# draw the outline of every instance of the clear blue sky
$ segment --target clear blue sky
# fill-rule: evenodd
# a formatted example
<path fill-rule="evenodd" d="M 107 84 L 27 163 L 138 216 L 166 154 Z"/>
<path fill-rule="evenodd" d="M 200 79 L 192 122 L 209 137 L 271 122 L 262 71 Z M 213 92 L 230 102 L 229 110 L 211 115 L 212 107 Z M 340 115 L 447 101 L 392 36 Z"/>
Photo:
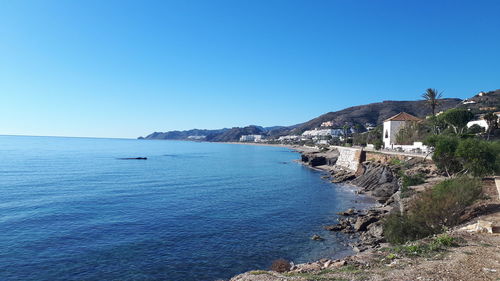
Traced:
<path fill-rule="evenodd" d="M 135 137 L 155 131 L 198 128 L 217 128 L 250 125 L 290 125 L 306 121 L 321 114 L 351 106 L 385 100 L 416 100 L 428 86 L 444 91 L 446 97 L 467 98 L 482 90 L 500 89 L 500 1 L 456 1 L 395 1 L 225 0 L 130 1 L 118 0 L 14 1 L 0 0 L 0 134 L 118 137 Z"/>

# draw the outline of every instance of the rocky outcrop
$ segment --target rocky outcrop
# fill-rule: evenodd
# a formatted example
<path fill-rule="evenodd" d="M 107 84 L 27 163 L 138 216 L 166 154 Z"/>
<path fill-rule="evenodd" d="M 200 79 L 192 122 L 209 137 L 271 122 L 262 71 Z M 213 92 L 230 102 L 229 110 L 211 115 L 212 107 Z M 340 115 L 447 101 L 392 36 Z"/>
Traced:
<path fill-rule="evenodd" d="M 314 167 L 325 165 L 332 166 L 336 164 L 338 156 L 338 153 L 335 151 L 331 151 L 327 152 L 309 152 L 305 153 L 305 152 L 301 154 L 301 161 L 305 164 Z"/>
<path fill-rule="evenodd" d="M 400 203 L 399 191 L 400 185 L 395 168 L 389 165 L 377 162 L 369 161 L 362 162 L 357 166 L 356 170 L 344 167 L 346 165 L 338 165 L 338 159 L 337 163 L 331 167 L 319 167 L 329 172 L 329 176 L 323 178 L 328 178 L 335 183 L 348 183 L 359 188 L 359 193 L 363 193 L 375 198 L 381 205 L 368 210 L 359 211 L 354 209 L 349 209 L 337 214 L 342 216 L 336 224 L 324 226 L 325 230 L 347 233 L 352 236 L 360 238 L 352 246 L 357 251 L 364 251 L 368 249 L 378 247 L 380 243 L 384 243 L 382 220 L 390 211 L 395 208 L 399 209 Z M 326 165 L 331 156 L 328 152 L 309 152 L 307 153 L 302 153 L 302 162 L 313 167 Z"/>
<path fill-rule="evenodd" d="M 393 194 L 399 190 L 399 185 L 398 180 L 389 166 L 383 164 L 370 162 L 362 162 L 363 170 L 362 174 L 353 179 L 350 183 L 361 188 L 362 188 L 362 192 L 367 193 L 372 196 L 377 198 L 378 201 L 382 203 L 386 202 Z"/>
<path fill-rule="evenodd" d="M 340 183 L 345 182 L 351 180 L 355 178 L 355 173 L 352 171 L 345 169 L 337 167 L 331 171 L 331 182 L 336 183 Z"/>

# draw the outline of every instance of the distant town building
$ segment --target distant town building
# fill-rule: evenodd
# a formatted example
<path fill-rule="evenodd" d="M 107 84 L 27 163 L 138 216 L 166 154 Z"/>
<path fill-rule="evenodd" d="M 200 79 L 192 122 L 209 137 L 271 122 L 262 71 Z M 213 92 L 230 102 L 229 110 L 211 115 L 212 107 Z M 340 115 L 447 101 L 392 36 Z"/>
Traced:
<path fill-rule="evenodd" d="M 474 104 L 477 103 L 473 100 L 465 100 L 461 103 L 464 104 Z"/>
<path fill-rule="evenodd" d="M 284 142 L 287 141 L 295 141 L 300 140 L 301 137 L 297 135 L 285 135 L 287 136 L 282 136 L 278 138 L 278 141 Z"/>
<path fill-rule="evenodd" d="M 205 139 L 206 136 L 200 135 L 202 136 L 193 135 L 192 136 L 188 136 L 188 139 L 193 140 L 201 140 Z"/>
<path fill-rule="evenodd" d="M 383 126 L 383 140 L 385 148 L 392 148 L 396 144 L 396 137 L 399 131 L 409 122 L 421 121 L 421 119 L 414 116 L 404 112 L 400 113 L 384 121 Z"/>
<path fill-rule="evenodd" d="M 332 127 L 333 125 L 333 121 L 325 121 L 327 122 L 323 122 L 321 125 L 321 127 Z"/>
<path fill-rule="evenodd" d="M 258 142 L 262 141 L 263 137 L 262 135 L 242 135 L 240 138 L 240 142 Z"/>
<path fill-rule="evenodd" d="M 371 130 L 375 129 L 376 126 L 374 124 L 370 123 L 365 123 L 365 127 L 367 131 L 371 131 Z"/>
<path fill-rule="evenodd" d="M 342 135 L 342 129 L 315 129 L 313 130 L 308 130 L 303 132 L 302 135 L 302 136 L 306 137 L 310 137 L 329 136 L 338 136 Z"/>

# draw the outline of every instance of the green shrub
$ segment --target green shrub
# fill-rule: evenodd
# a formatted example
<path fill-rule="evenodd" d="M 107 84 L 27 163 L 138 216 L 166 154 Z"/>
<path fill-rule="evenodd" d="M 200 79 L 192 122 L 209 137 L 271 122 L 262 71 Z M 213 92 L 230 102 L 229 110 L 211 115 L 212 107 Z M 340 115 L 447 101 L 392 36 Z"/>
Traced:
<path fill-rule="evenodd" d="M 419 185 L 425 182 L 424 176 L 421 174 L 411 175 L 403 174 L 402 179 L 402 185 L 405 187 Z"/>
<path fill-rule="evenodd" d="M 390 243 L 397 244 L 402 244 L 408 241 L 411 241 L 423 238 L 438 232 L 438 230 L 429 227 L 414 216 L 407 213 L 403 214 L 392 214 L 387 217 L 384 222 L 384 236 Z"/>
<path fill-rule="evenodd" d="M 433 135 L 425 140 L 425 144 L 434 147 L 433 160 L 438 168 L 449 176 L 460 174 L 469 174 L 476 177 L 481 177 L 500 173 L 500 144 L 498 141 L 494 142 L 489 142 L 472 138 L 462 139 L 455 136 L 439 135 Z"/>
<path fill-rule="evenodd" d="M 473 124 L 472 126 L 467 129 L 467 133 L 470 134 L 476 135 L 477 134 L 484 133 L 485 129 L 477 124 Z"/>
<path fill-rule="evenodd" d="M 463 168 L 474 176 L 479 177 L 494 174 L 497 169 L 496 164 L 496 158 L 499 156 L 496 153 L 494 145 L 487 142 L 474 139 L 466 139 L 461 141 L 460 142 L 455 153 L 457 157 L 461 160 Z"/>
<path fill-rule="evenodd" d="M 401 171 L 400 176 L 402 180 L 401 193 L 401 198 L 406 198 L 410 196 L 411 194 L 411 190 L 410 192 L 409 186 L 413 186 L 421 184 L 425 182 L 424 177 L 422 174 L 410 175 L 408 175 Z"/>
<path fill-rule="evenodd" d="M 442 170 L 449 176 L 461 170 L 462 166 L 458 160 L 455 154 L 457 148 L 459 144 L 459 138 L 455 137 L 443 135 L 435 135 L 426 139 L 425 144 L 434 147 L 434 152 L 432 158 L 438 169 Z"/>
<path fill-rule="evenodd" d="M 431 244 L 432 244 L 432 246 L 440 248 L 441 247 L 449 247 L 456 246 L 455 238 L 450 236 L 447 234 L 442 234 L 444 235 L 440 235 L 435 238 L 434 239 Z"/>
<path fill-rule="evenodd" d="M 392 158 L 389 160 L 389 164 L 392 165 L 401 165 L 402 163 L 402 161 L 400 159 L 396 158 Z"/>
<path fill-rule="evenodd" d="M 393 259 L 397 257 L 395 254 L 406 256 L 428 256 L 436 252 L 441 251 L 449 247 L 452 247 L 457 245 L 454 238 L 446 234 L 444 234 L 434 238 L 431 242 L 427 241 L 413 242 L 408 244 L 395 246 L 395 247 L 387 249 L 390 253 L 385 257 L 389 259 Z"/>
<path fill-rule="evenodd" d="M 445 227 L 453 226 L 460 223 L 460 217 L 466 207 L 473 203 L 481 194 L 481 185 L 478 180 L 464 177 L 444 181 L 429 189 L 419 194 L 409 207 L 408 211 L 403 214 L 393 214 L 387 217 L 384 222 L 384 235 L 389 242 L 399 244 L 418 239 L 442 232 Z"/>

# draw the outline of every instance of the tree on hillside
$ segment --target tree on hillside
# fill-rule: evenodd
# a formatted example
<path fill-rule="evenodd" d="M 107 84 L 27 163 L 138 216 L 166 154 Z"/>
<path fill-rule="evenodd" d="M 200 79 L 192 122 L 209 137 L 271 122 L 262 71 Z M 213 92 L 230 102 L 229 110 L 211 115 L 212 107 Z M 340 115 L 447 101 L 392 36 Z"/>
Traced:
<path fill-rule="evenodd" d="M 448 177 L 450 177 L 454 174 L 458 172 L 462 169 L 462 165 L 458 160 L 455 153 L 459 144 L 459 139 L 455 137 L 443 135 L 434 135 L 426 138 L 425 144 L 434 148 L 434 152 L 432 158 L 437 167 L 441 170 L 445 172 Z"/>
<path fill-rule="evenodd" d="M 428 88 L 422 96 L 425 100 L 427 104 L 431 107 L 432 112 L 432 116 L 435 116 L 435 110 L 436 108 L 439 104 L 439 99 L 442 98 L 442 91 L 440 94 L 436 89 L 430 88 Z"/>
<path fill-rule="evenodd" d="M 478 139 L 466 139 L 460 141 L 455 153 L 458 159 L 462 162 L 463 170 L 464 175 L 469 173 L 476 177 L 480 177 L 488 175 L 494 174 L 497 169 L 496 157 L 497 157 L 494 149 L 489 142 L 477 140 Z"/>
<path fill-rule="evenodd" d="M 432 129 L 429 126 L 429 122 L 425 121 L 419 122 L 414 121 L 410 121 L 405 124 L 399 131 L 396 136 L 396 143 L 402 145 L 410 145 L 417 141 L 421 141 L 428 137 L 432 133 Z"/>
<path fill-rule="evenodd" d="M 445 112 L 440 116 L 439 117 L 446 123 L 452 127 L 455 134 L 458 135 L 462 135 L 467 127 L 467 123 L 473 119 L 474 115 L 469 111 L 465 109 L 457 108 L 453 109 L 450 109 Z"/>
<path fill-rule="evenodd" d="M 425 144 L 434 148 L 434 153 L 432 158 L 438 169 L 446 173 L 448 177 L 459 175 L 471 175 L 474 177 L 480 177 L 497 174 L 500 170 L 500 142 L 489 142 L 484 140 L 480 140 L 472 138 L 464 139 L 457 136 L 447 135 L 433 135 L 426 139 Z"/>
<path fill-rule="evenodd" d="M 488 126 L 487 135 L 487 139 L 489 140 L 491 132 L 498 127 L 498 116 L 495 114 L 490 112 L 484 116 L 484 120 L 487 122 Z"/>

